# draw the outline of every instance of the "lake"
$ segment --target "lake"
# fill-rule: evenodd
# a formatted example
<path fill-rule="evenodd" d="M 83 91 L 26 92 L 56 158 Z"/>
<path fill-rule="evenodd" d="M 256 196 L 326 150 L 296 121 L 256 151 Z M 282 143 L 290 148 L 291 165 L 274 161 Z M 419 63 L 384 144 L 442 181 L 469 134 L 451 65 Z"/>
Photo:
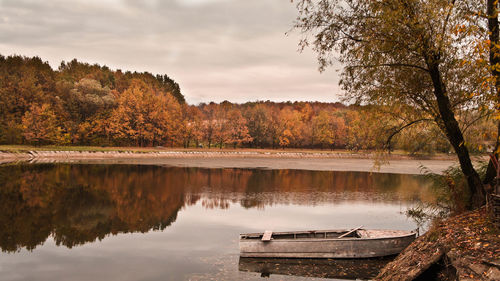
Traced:
<path fill-rule="evenodd" d="M 433 200 L 428 181 L 420 176 L 400 174 L 291 170 L 186 168 L 148 165 L 128 165 L 60 164 L 18 164 L 0 165 L 0 274 L 2 280 L 255 280 L 266 277 L 270 280 L 312 280 L 325 278 L 352 279 L 373 277 L 386 260 L 370 260 L 363 262 L 324 260 L 252 260 L 239 258 L 238 234 L 248 232 L 352 228 L 362 225 L 366 228 L 382 228 L 408 230 L 417 228 L 415 222 L 405 216 L 405 211 L 416 204 Z"/>

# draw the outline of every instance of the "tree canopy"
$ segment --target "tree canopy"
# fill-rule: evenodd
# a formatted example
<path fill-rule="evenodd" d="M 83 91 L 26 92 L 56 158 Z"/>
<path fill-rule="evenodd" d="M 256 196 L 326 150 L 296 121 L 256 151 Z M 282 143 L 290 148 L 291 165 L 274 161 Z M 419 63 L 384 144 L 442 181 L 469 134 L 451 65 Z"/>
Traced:
<path fill-rule="evenodd" d="M 320 70 L 331 65 L 335 58 L 343 64 L 341 84 L 346 93 L 345 98 L 361 104 L 371 104 L 391 107 L 392 114 L 401 121 L 401 128 L 423 121 L 432 121 L 445 135 L 457 154 L 461 168 L 467 180 L 471 194 L 470 201 L 471 206 L 481 206 L 485 201 L 485 191 L 480 179 L 472 164 L 464 134 L 468 119 L 459 117 L 466 116 L 468 112 L 479 112 L 479 118 L 490 115 L 496 102 L 493 97 L 495 89 L 491 87 L 490 70 L 480 63 L 488 60 L 488 53 L 481 48 L 488 34 L 486 26 L 487 17 L 480 17 L 485 14 L 486 3 L 466 0 L 367 0 L 302 0 L 296 1 L 299 13 L 295 26 L 306 36 L 299 44 L 303 47 L 311 45 L 318 55 Z M 493 5 L 496 12 L 498 3 Z M 499 17 L 495 11 L 494 17 Z"/>

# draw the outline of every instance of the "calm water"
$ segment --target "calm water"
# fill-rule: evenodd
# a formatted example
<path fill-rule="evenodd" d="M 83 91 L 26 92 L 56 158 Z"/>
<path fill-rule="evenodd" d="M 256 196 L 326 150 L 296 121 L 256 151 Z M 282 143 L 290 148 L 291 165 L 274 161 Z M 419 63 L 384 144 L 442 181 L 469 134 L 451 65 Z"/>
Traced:
<path fill-rule="evenodd" d="M 306 276 L 353 279 L 372 277 L 385 261 L 367 261 L 363 263 L 301 260 L 265 260 L 239 259 L 238 233 L 250 232 L 313 229 L 349 228 L 363 225 L 367 228 L 415 229 L 417 225 L 403 214 L 406 209 L 420 201 L 433 200 L 427 184 L 423 178 L 411 175 L 375 174 L 356 172 L 324 172 L 293 170 L 215 169 L 122 165 L 42 164 L 38 165 L 0 165 L 0 280 L 252 280 L 268 277 L 272 280 L 304 280 Z"/>

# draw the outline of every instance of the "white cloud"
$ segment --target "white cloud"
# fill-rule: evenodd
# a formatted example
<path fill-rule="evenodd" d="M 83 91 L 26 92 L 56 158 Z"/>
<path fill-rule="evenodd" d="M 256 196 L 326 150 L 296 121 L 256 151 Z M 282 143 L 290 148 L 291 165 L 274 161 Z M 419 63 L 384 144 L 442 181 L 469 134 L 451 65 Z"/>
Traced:
<path fill-rule="evenodd" d="M 253 100 L 307 100 L 336 101 L 339 91 L 337 74 L 333 71 L 322 74 L 318 72 L 314 54 L 310 50 L 302 54 L 297 52 L 298 35 L 284 36 L 291 26 L 296 14 L 294 6 L 287 0 L 150 0 L 146 1 L 124 0 L 78 0 L 74 1 L 58 0 L 0 0 L 0 52 L 4 55 L 14 54 L 37 55 L 47 60 L 56 68 L 62 60 L 75 58 L 92 63 L 105 64 L 112 68 L 168 74 L 180 84 L 187 101 L 192 103 L 228 100 L 238 102 Z"/>

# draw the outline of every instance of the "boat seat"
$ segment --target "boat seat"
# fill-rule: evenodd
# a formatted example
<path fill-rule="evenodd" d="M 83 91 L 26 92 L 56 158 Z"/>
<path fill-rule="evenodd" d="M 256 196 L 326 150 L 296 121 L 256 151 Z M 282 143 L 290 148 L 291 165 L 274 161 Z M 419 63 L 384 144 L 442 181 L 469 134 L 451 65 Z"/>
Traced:
<path fill-rule="evenodd" d="M 272 235 L 273 231 L 265 231 L 263 235 L 261 240 L 264 241 L 270 241 L 272 239 Z"/>

